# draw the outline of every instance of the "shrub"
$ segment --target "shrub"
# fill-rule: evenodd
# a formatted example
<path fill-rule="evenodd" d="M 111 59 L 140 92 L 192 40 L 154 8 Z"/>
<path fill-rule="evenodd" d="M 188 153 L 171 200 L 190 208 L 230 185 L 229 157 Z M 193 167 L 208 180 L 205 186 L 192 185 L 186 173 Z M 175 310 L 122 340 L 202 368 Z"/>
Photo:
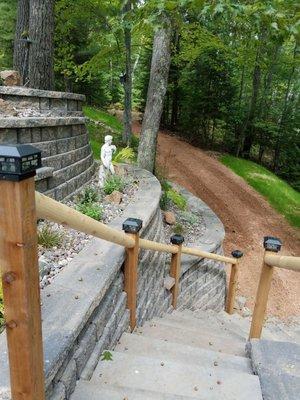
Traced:
<path fill-rule="evenodd" d="M 169 202 L 169 200 L 166 192 L 164 191 L 163 190 L 160 200 L 160 208 L 163 210 L 167 210 Z"/>
<path fill-rule="evenodd" d="M 104 192 L 108 195 L 115 191 L 119 191 L 122 192 L 124 188 L 125 184 L 121 177 L 120 177 L 116 175 L 112 175 L 106 180 L 103 188 Z"/>
<path fill-rule="evenodd" d="M 166 193 L 167 193 L 167 198 L 171 201 L 172 201 L 174 205 L 175 205 L 181 210 L 185 210 L 187 206 L 187 201 L 185 197 L 174 189 L 168 189 Z"/>
<path fill-rule="evenodd" d="M 174 234 L 176 234 L 183 235 L 184 231 L 184 228 L 182 224 L 178 223 L 177 222 L 174 226 L 173 230 Z"/>
<path fill-rule="evenodd" d="M 78 195 L 78 203 L 81 204 L 88 204 L 96 202 L 99 200 L 99 196 L 97 190 L 91 187 L 86 187 L 83 192 Z"/>
<path fill-rule="evenodd" d="M 102 208 L 99 204 L 95 203 L 83 203 L 78 205 L 77 206 L 77 210 L 83 214 L 92 218 L 98 221 L 100 221 L 102 217 L 103 213 L 103 209 Z"/>
<path fill-rule="evenodd" d="M 42 228 L 38 229 L 38 244 L 41 245 L 46 248 L 59 247 L 61 244 L 63 237 L 63 236 L 62 232 L 57 231 L 53 229 L 48 225 L 43 225 Z"/>
<path fill-rule="evenodd" d="M 192 212 L 186 211 L 181 211 L 180 214 L 180 218 L 186 222 L 191 225 L 193 225 L 197 223 L 198 219 L 197 215 L 193 214 Z"/>
<path fill-rule="evenodd" d="M 133 149 L 129 147 L 124 147 L 126 148 L 123 148 L 116 153 L 115 154 L 113 158 L 113 163 L 124 163 L 133 162 L 133 161 L 135 158 L 135 154 Z"/>

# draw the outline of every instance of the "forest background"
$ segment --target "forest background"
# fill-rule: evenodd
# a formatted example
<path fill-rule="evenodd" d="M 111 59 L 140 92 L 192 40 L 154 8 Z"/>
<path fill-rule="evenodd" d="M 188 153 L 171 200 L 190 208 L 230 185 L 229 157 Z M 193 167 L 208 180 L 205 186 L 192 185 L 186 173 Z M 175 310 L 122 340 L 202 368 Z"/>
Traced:
<path fill-rule="evenodd" d="M 55 0 L 54 58 L 55 89 L 86 94 L 89 103 L 101 108 L 124 109 L 129 59 L 132 84 L 132 109 L 143 112 L 146 104 L 153 49 L 153 37 L 163 24 L 161 16 L 167 17 L 171 24 L 170 67 L 166 94 L 164 98 L 161 125 L 199 147 L 225 152 L 255 161 L 265 166 L 287 181 L 296 189 L 300 190 L 300 151 L 299 72 L 300 6 L 296 0 L 249 1 L 153 0 L 144 1 L 98 0 Z M 18 0 L 0 0 L 0 70 L 13 68 L 13 54 Z"/>

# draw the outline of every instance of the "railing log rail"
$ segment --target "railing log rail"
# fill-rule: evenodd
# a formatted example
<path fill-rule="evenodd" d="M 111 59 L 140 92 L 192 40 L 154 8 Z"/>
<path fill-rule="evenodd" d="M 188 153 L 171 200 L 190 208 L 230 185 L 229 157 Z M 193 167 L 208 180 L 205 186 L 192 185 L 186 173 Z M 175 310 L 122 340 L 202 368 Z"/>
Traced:
<path fill-rule="evenodd" d="M 271 237 L 265 237 L 264 240 L 265 253 L 264 253 L 262 269 L 258 287 L 256 297 L 255 305 L 252 317 L 249 339 L 255 338 L 259 339 L 261 336 L 267 308 L 268 298 L 272 280 L 273 274 L 275 267 L 296 271 L 300 273 L 300 257 L 284 256 L 276 254 L 281 248 L 281 242 L 279 239 Z M 271 245 L 267 243 L 271 241 Z"/>

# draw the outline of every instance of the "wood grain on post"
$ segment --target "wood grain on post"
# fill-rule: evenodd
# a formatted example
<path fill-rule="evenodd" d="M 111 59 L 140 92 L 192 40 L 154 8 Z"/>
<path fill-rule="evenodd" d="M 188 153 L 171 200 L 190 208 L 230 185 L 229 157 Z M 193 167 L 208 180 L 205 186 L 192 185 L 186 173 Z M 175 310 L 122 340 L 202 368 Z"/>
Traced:
<path fill-rule="evenodd" d="M 127 234 L 135 240 L 135 246 L 132 248 L 126 248 L 126 254 L 124 275 L 125 285 L 125 291 L 127 294 L 127 307 L 130 311 L 130 325 L 132 332 L 136 326 L 136 313 L 137 291 L 137 286 L 138 270 L 137 272 L 138 265 L 139 243 L 139 234 Z"/>
<path fill-rule="evenodd" d="M 233 314 L 234 310 L 235 301 L 237 288 L 238 282 L 238 264 L 232 264 L 231 267 L 230 279 L 229 283 L 227 301 L 226 308 L 226 312 L 229 314 Z"/>
<path fill-rule="evenodd" d="M 34 177 L 18 182 L 0 181 L 0 263 L 4 300 L 4 310 L 6 325 L 10 371 L 12 400 L 45 400 L 44 379 L 44 369 L 41 322 L 39 278 L 37 243 L 37 232 L 35 202 L 35 188 Z"/>
<path fill-rule="evenodd" d="M 270 290 L 273 273 L 274 267 L 267 265 L 264 260 L 263 264 L 259 284 L 257 292 L 254 310 L 252 320 L 249 338 L 260 338 L 263 326 L 267 305 L 269 292 Z"/>
<path fill-rule="evenodd" d="M 137 297 L 137 290 L 138 268 L 139 242 L 139 232 L 142 227 L 142 222 L 140 219 L 132 218 L 128 218 L 123 224 L 123 229 L 128 237 L 134 242 L 134 247 L 126 247 L 126 254 L 124 272 L 124 281 L 125 291 L 127 294 L 127 307 L 130 312 L 130 327 L 132 332 L 136 326 L 136 319 Z"/>
<path fill-rule="evenodd" d="M 175 310 L 177 307 L 178 298 L 179 294 L 179 286 L 181 271 L 181 263 L 182 245 L 184 238 L 180 235 L 173 235 L 171 238 L 171 242 L 173 245 L 176 244 L 178 249 L 177 253 L 173 254 L 172 253 L 171 259 L 170 272 L 170 276 L 175 279 L 175 283 L 173 287 L 171 288 L 172 298 L 172 305 Z"/>

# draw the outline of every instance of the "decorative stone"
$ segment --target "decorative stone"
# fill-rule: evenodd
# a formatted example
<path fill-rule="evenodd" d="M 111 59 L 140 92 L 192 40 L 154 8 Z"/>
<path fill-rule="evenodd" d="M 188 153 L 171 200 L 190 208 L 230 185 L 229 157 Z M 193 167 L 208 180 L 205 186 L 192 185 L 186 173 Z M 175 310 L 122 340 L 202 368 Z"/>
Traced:
<path fill-rule="evenodd" d="M 0 98 L 0 117 L 1 115 L 8 116 L 16 116 L 17 114 L 17 112 L 12 105 L 8 102 Z"/>
<path fill-rule="evenodd" d="M 21 84 L 21 78 L 18 72 L 13 70 L 5 70 L 0 72 L 0 76 L 3 80 L 5 82 L 3 82 L 5 86 L 20 86 Z"/>
<path fill-rule="evenodd" d="M 164 288 L 168 290 L 172 290 L 171 289 L 175 284 L 175 278 L 168 276 L 164 279 Z"/>
<path fill-rule="evenodd" d="M 122 200 L 123 194 L 118 191 L 114 190 L 110 195 L 108 195 L 105 197 L 105 201 L 117 204 L 120 204 Z"/>
<path fill-rule="evenodd" d="M 102 164 L 100 167 L 99 172 L 99 186 L 102 188 L 104 185 L 105 181 L 109 174 L 110 174 L 114 175 L 115 173 L 114 167 L 112 163 L 112 159 L 113 155 L 116 151 L 116 146 L 112 144 L 113 137 L 110 135 L 106 135 L 105 138 L 105 143 L 101 148 L 101 152 L 100 156 Z"/>
<path fill-rule="evenodd" d="M 243 309 L 245 305 L 247 300 L 246 297 L 242 296 L 238 296 L 236 300 L 237 305 L 240 310 L 242 310 Z"/>
<path fill-rule="evenodd" d="M 165 211 L 164 214 L 164 221 L 169 225 L 175 225 L 176 221 L 176 218 L 174 213 L 170 211 Z"/>

